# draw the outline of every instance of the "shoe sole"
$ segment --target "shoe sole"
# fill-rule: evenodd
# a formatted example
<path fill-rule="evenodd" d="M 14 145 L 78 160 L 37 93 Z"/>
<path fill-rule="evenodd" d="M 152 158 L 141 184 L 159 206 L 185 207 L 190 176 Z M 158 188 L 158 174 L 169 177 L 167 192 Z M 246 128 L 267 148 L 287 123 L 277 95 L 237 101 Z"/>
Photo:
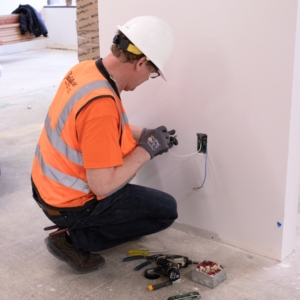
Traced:
<path fill-rule="evenodd" d="M 83 274 L 90 273 L 98 270 L 103 267 L 103 265 L 105 264 L 105 260 L 103 257 L 103 264 L 99 265 L 99 266 L 88 269 L 84 269 L 84 270 L 78 268 L 69 260 L 67 256 L 66 256 L 57 249 L 53 244 L 49 242 L 49 238 L 46 238 L 45 241 L 48 251 L 55 257 L 60 260 L 66 262 L 76 273 Z"/>

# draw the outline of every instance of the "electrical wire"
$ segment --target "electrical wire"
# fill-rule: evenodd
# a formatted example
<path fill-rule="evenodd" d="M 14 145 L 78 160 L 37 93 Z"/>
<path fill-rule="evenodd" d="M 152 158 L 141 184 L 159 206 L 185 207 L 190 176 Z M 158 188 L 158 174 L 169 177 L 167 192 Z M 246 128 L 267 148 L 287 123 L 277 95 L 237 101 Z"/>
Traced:
<path fill-rule="evenodd" d="M 169 150 L 168 152 L 172 154 L 173 156 L 180 157 L 187 157 L 197 154 L 201 151 L 202 147 L 202 144 L 200 144 L 200 147 L 198 151 L 190 154 L 184 155 L 177 155 L 172 152 Z"/>
<path fill-rule="evenodd" d="M 197 190 L 203 187 L 206 180 L 207 174 L 207 168 L 208 152 L 206 147 L 205 165 L 205 173 L 204 178 L 202 183 L 199 187 L 195 187 L 192 189 Z"/>
<path fill-rule="evenodd" d="M 205 163 L 205 167 L 204 165 L 205 171 L 204 178 L 202 184 L 198 187 L 194 187 L 193 190 L 197 190 L 202 188 L 203 187 L 206 180 L 207 174 L 207 169 L 208 153 L 207 148 L 206 146 Z M 197 154 L 201 151 L 202 147 L 202 144 L 200 144 L 200 147 L 198 151 L 190 154 L 184 155 L 177 155 L 172 152 L 169 150 L 168 152 L 172 154 L 173 156 L 180 157 L 187 157 Z M 203 153 L 202 155 L 204 155 Z"/>

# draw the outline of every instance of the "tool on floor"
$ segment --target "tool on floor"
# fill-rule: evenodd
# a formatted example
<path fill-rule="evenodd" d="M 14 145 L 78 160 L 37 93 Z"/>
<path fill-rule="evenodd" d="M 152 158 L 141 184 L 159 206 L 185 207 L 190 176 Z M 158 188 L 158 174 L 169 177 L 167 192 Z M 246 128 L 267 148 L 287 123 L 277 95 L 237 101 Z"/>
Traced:
<path fill-rule="evenodd" d="M 167 251 L 154 251 L 146 249 L 136 249 L 132 250 L 129 250 L 128 253 L 129 256 L 138 256 L 142 255 L 147 256 L 151 253 L 164 253 Z"/>
<path fill-rule="evenodd" d="M 196 291 L 192 291 L 194 292 L 184 293 L 186 294 L 181 294 L 169 297 L 167 300 L 189 300 L 200 299 L 201 297 L 201 295 Z"/>
<path fill-rule="evenodd" d="M 148 285 L 147 289 L 150 291 L 156 290 L 161 288 L 164 287 L 175 284 L 176 283 L 181 282 L 181 279 L 179 279 L 175 281 L 168 280 L 161 282 L 151 285 Z"/>
<path fill-rule="evenodd" d="M 157 255 L 153 257 L 152 256 L 152 261 L 154 261 L 157 265 L 157 267 L 153 268 L 146 269 L 144 273 L 144 276 L 148 279 L 157 279 L 161 276 L 163 276 L 167 277 L 172 281 L 174 281 L 180 279 L 180 274 L 179 269 L 181 268 L 185 268 L 189 265 L 194 264 L 198 264 L 198 262 L 195 262 L 191 260 L 187 257 L 186 256 L 170 254 L 171 255 L 166 255 L 160 254 L 162 255 Z"/>
<path fill-rule="evenodd" d="M 200 262 L 192 261 L 188 257 L 180 255 L 172 254 L 160 254 L 162 253 L 150 256 L 139 255 L 126 257 L 122 260 L 125 262 L 140 259 L 146 259 L 146 261 L 139 265 L 134 268 L 135 272 L 139 270 L 145 266 L 154 262 L 158 265 L 154 268 L 149 268 L 144 271 L 145 278 L 153 280 L 153 279 L 157 279 L 161 276 L 165 276 L 169 280 L 161 282 L 157 284 L 151 285 L 148 286 L 148 290 L 151 291 L 167 286 L 180 281 L 180 277 L 179 268 L 185 268 L 192 264 L 197 264 Z"/>
<path fill-rule="evenodd" d="M 123 259 L 123 263 L 124 262 L 140 259 L 146 259 L 146 261 L 140 264 L 133 269 L 136 271 L 137 271 L 144 267 L 145 266 L 149 264 L 153 261 L 151 256 L 128 256 Z"/>

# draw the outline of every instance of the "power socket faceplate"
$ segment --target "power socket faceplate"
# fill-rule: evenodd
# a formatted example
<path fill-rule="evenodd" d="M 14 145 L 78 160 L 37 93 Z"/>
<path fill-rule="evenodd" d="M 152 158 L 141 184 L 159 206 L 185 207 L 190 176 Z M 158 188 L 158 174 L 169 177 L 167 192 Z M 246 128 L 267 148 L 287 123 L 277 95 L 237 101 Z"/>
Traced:
<path fill-rule="evenodd" d="M 200 153 L 204 153 L 204 155 L 207 151 L 207 134 L 201 133 L 197 133 L 197 151 Z M 200 148 L 200 152 L 199 150 Z"/>

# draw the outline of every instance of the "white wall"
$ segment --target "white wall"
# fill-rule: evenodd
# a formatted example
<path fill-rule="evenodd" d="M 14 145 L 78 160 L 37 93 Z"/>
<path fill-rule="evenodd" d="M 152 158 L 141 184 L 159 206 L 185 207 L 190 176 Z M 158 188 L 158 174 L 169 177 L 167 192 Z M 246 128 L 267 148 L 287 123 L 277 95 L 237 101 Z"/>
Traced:
<path fill-rule="evenodd" d="M 196 152 L 196 132 L 208 133 L 209 164 L 207 181 L 203 189 L 196 191 L 192 188 L 200 185 L 204 175 L 204 156 L 197 155 L 183 159 L 168 154 L 156 158 L 140 171 L 134 182 L 170 192 L 178 201 L 179 219 L 175 227 L 194 232 L 221 242 L 228 243 L 258 254 L 281 260 L 292 251 L 295 243 L 295 223 L 299 178 L 299 149 L 300 125 L 295 116 L 300 114 L 298 90 L 293 87 L 293 70 L 300 71 L 299 60 L 294 64 L 297 0 L 243 0 L 229 0 L 225 1 L 211 0 L 190 0 L 186 2 L 175 0 L 147 0 L 143 1 L 127 0 L 128 11 L 120 9 L 120 4 L 110 0 L 103 0 L 98 2 L 102 56 L 107 55 L 117 25 L 139 15 L 156 15 L 166 20 L 174 30 L 176 40 L 174 52 L 166 69 L 167 83 L 160 79 L 150 80 L 134 92 L 121 95 L 131 124 L 155 127 L 163 124 L 178 131 L 179 146 L 173 151 L 180 155 Z M 277 222 L 283 224 L 279 228 Z M 106 13 L 113 10 L 113 14 Z"/>
<path fill-rule="evenodd" d="M 47 27 L 49 33 L 49 37 L 47 40 L 47 48 L 52 48 L 74 50 L 78 49 L 77 43 L 76 20 L 76 7 L 64 7 L 44 7 L 44 13 L 45 23 Z"/>
<path fill-rule="evenodd" d="M 287 252 L 291 247 L 294 247 L 294 244 L 290 238 L 289 238 L 291 234 L 295 234 L 297 221 L 297 216 L 288 212 L 292 212 L 295 206 L 294 201 L 287 201 L 297 198 L 298 200 L 298 191 L 294 188 L 300 183 L 296 181 L 300 179 L 295 176 L 296 171 L 294 171 L 299 164 L 299 142 L 300 144 L 299 135 L 299 130 L 300 126 L 299 122 L 300 100 L 300 2 L 298 2 L 298 14 L 296 29 L 297 27 L 296 38 L 295 54 L 294 67 L 294 74 L 292 90 L 291 115 L 290 120 L 290 129 L 289 136 L 290 134 L 289 144 L 288 163 L 287 167 L 286 194 L 285 196 L 286 200 L 284 210 L 286 212 L 286 218 L 290 218 L 288 226 L 283 227 L 284 232 L 283 237 L 283 253 Z"/>
<path fill-rule="evenodd" d="M 28 4 L 33 7 L 39 12 L 41 12 L 43 8 L 43 6 L 47 4 L 47 0 L 29 0 L 25 2 L 21 2 L 18 0 L 0 0 L 0 15 L 4 15 L 11 14 L 14 10 L 18 8 L 21 3 L 23 5 Z"/>

